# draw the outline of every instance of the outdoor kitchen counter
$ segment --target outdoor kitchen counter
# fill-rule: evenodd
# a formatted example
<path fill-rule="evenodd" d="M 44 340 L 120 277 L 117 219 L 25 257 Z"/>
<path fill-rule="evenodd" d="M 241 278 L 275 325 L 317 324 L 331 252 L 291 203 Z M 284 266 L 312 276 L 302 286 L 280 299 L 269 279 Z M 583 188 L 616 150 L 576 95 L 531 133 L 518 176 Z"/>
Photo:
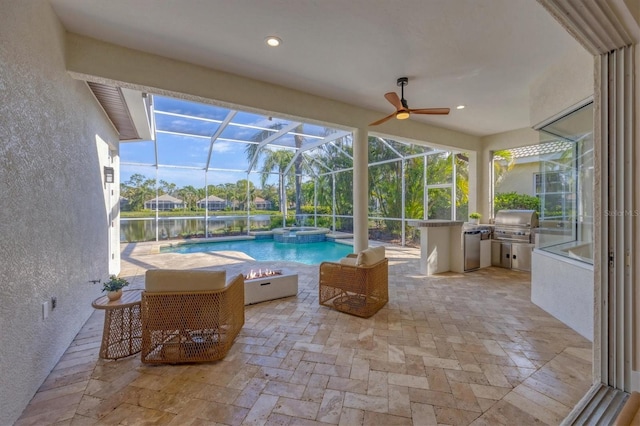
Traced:
<path fill-rule="evenodd" d="M 448 271 L 463 272 L 463 248 L 462 231 L 463 221 L 437 220 L 425 220 L 421 221 L 411 221 L 410 225 L 420 228 L 421 252 L 420 272 L 426 275 L 431 275 Z"/>
<path fill-rule="evenodd" d="M 441 220 L 437 220 L 420 220 L 408 221 L 411 226 L 420 227 L 420 228 L 425 227 L 443 227 L 458 226 L 462 226 L 464 222 L 462 221 Z"/>

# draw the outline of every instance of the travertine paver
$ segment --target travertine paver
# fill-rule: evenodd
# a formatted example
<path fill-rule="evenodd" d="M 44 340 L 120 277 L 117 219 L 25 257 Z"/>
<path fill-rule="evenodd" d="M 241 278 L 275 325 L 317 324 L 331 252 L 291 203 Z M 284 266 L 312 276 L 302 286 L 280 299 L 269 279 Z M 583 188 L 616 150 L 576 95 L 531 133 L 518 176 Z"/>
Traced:
<path fill-rule="evenodd" d="M 158 254 L 153 243 L 123 245 L 121 275 L 130 279 L 133 288 L 144 288 L 144 272 L 150 268 L 225 269 L 229 275 L 261 267 L 286 267 L 299 273 L 299 295 L 245 307 L 246 323 L 226 359 L 209 364 L 142 366 L 138 355 L 111 362 L 97 358 L 102 331 L 103 313 L 98 311 L 89 319 L 22 415 L 17 425 L 150 423 L 159 424 L 289 424 L 437 424 L 558 424 L 591 385 L 591 344 L 530 302 L 529 275 L 494 267 L 466 274 L 449 273 L 428 277 L 419 274 L 419 250 L 388 246 L 390 303 L 368 320 L 351 316 L 318 305 L 318 267 L 287 262 L 257 263 L 241 253 Z"/>

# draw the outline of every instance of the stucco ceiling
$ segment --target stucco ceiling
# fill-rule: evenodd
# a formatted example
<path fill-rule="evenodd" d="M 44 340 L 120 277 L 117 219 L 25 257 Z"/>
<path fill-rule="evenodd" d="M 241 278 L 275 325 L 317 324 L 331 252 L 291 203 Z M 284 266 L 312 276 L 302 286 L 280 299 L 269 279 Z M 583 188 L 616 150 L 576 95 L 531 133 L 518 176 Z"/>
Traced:
<path fill-rule="evenodd" d="M 408 76 L 410 80 L 404 94 L 411 108 L 452 107 L 450 116 L 412 116 L 413 119 L 476 135 L 487 135 L 529 126 L 529 85 L 546 69 L 564 55 L 577 49 L 576 43 L 535 0 L 204 0 L 172 1 L 140 0 L 50 0 L 64 27 L 69 31 L 124 46 L 276 84 L 379 111 L 382 118 L 394 109 L 383 97 L 385 92 L 401 90 L 396 85 L 397 77 Z M 268 48 L 263 40 L 269 35 L 279 36 L 284 42 L 277 48 Z M 454 109 L 459 104 L 467 105 L 463 111 Z"/>

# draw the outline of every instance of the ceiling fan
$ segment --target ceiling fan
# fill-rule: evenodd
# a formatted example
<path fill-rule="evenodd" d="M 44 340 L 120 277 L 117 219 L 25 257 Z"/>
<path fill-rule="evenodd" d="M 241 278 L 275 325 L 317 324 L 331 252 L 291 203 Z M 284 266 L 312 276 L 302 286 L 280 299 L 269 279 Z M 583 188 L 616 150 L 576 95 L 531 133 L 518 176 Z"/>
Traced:
<path fill-rule="evenodd" d="M 387 121 L 395 116 L 397 119 L 402 120 L 409 118 L 410 114 L 448 115 L 451 110 L 448 108 L 437 108 L 415 109 L 409 109 L 407 102 L 404 98 L 404 86 L 408 85 L 408 77 L 402 77 L 397 79 L 397 85 L 401 87 L 401 98 L 398 97 L 397 93 L 393 92 L 387 92 L 384 96 L 396 109 L 397 111 L 381 119 L 369 124 L 373 126 L 381 124 Z"/>

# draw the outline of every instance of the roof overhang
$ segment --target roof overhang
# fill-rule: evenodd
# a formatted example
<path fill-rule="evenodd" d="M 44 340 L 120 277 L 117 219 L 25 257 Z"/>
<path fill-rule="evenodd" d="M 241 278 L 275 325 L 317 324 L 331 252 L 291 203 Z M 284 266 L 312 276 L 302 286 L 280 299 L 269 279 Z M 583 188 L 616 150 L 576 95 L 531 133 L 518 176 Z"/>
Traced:
<path fill-rule="evenodd" d="M 121 87 L 117 87 L 101 83 L 92 82 L 88 82 L 89 87 L 100 104 L 108 117 L 118 132 L 120 141 L 128 141 L 153 140 L 152 128 L 149 117 L 150 116 L 146 94 L 136 90 Z"/>

